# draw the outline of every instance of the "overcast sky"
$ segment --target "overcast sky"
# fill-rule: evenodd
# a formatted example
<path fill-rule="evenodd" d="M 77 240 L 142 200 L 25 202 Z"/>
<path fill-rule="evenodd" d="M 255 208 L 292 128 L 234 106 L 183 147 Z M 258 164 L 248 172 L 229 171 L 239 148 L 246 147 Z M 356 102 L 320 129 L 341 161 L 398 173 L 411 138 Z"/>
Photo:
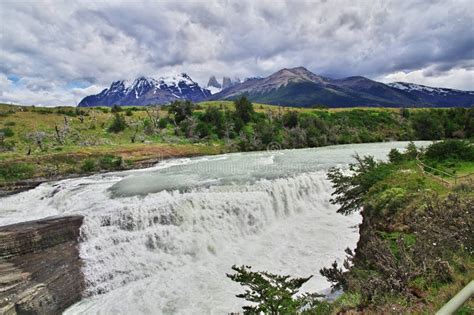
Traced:
<path fill-rule="evenodd" d="M 297 1 L 263 0 L 235 1 L 76 1 L 44 1 L 0 0 L 0 102 L 51 105 L 74 105 L 87 95 L 98 92 L 115 80 L 135 78 L 142 75 L 158 77 L 177 72 L 186 72 L 196 81 L 205 86 L 210 75 L 236 77 L 265 76 L 285 67 L 304 66 L 315 73 L 336 78 L 354 75 L 361 75 L 384 82 L 403 81 L 435 86 L 474 90 L 474 0 L 362 1 Z"/>

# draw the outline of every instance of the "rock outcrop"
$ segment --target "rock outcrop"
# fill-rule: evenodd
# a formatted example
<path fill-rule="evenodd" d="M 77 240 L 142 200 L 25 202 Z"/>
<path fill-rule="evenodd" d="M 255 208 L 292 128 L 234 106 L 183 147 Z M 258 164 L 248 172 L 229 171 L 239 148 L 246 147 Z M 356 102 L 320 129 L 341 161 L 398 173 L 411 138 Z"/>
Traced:
<path fill-rule="evenodd" d="M 80 229 L 83 218 L 79 216 L 70 216 L 66 217 L 46 219 L 21 223 L 0 227 L 0 314 L 56 314 L 60 313 L 69 306 L 81 299 L 84 288 L 84 280 L 81 270 L 82 265 L 79 255 L 78 245 Z"/>

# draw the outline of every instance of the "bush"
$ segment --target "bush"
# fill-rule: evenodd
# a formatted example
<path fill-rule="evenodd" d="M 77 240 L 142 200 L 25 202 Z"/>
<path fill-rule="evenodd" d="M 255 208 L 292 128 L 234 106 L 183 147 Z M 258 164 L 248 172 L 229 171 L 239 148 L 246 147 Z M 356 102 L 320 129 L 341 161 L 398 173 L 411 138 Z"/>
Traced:
<path fill-rule="evenodd" d="M 14 126 L 17 124 L 13 121 L 8 121 L 7 123 L 6 121 L 4 125 L 7 126 Z"/>
<path fill-rule="evenodd" d="M 175 122 L 178 124 L 188 118 L 191 117 L 193 112 L 195 108 L 195 106 L 192 102 L 188 101 L 173 101 L 175 102 L 171 103 L 168 109 L 169 114 L 175 115 L 174 116 Z"/>
<path fill-rule="evenodd" d="M 253 105 L 248 99 L 246 96 L 241 96 L 234 101 L 235 111 L 235 113 L 236 117 L 246 123 L 250 122 L 252 117 L 254 113 Z"/>
<path fill-rule="evenodd" d="M 288 128 L 295 128 L 298 124 L 298 113 L 295 111 L 290 111 L 292 112 L 285 113 L 283 116 L 283 125 Z"/>
<path fill-rule="evenodd" d="M 0 178 L 2 178 L 6 181 L 13 180 L 18 180 L 30 178 L 33 176 L 35 167 L 31 164 L 27 163 L 17 163 L 15 164 L 5 164 L 0 166 Z"/>
<path fill-rule="evenodd" d="M 244 314 L 299 314 L 307 305 L 316 306 L 320 303 L 316 300 L 317 295 L 313 294 L 304 294 L 298 297 L 292 297 L 298 293 L 301 286 L 309 280 L 312 276 L 305 278 L 290 278 L 290 276 L 282 276 L 265 272 L 252 272 L 250 266 L 231 266 L 236 273 L 227 275 L 230 279 L 250 288 L 243 293 L 235 296 L 239 297 L 253 303 L 253 306 L 243 306 Z"/>
<path fill-rule="evenodd" d="M 101 169 L 108 170 L 112 170 L 121 168 L 122 164 L 122 157 L 118 156 L 111 155 L 107 155 L 99 159 L 99 166 Z"/>
<path fill-rule="evenodd" d="M 429 146 L 426 151 L 425 156 L 427 159 L 441 161 L 445 161 L 449 159 L 459 160 L 466 161 L 474 161 L 474 146 L 466 141 L 460 140 L 446 140 L 446 141 L 435 143 Z"/>
<path fill-rule="evenodd" d="M 402 162 L 404 159 L 403 154 L 400 153 L 397 149 L 393 148 L 394 149 L 391 149 L 388 155 L 390 163 L 394 163 L 396 164 Z"/>
<path fill-rule="evenodd" d="M 166 118 L 161 118 L 158 123 L 158 127 L 162 129 L 166 128 L 167 126 L 170 122 L 169 118 L 165 117 Z"/>
<path fill-rule="evenodd" d="M 126 109 L 125 115 L 128 116 L 133 116 L 133 112 L 131 108 L 127 108 L 129 109 Z"/>
<path fill-rule="evenodd" d="M 81 166 L 81 170 L 84 172 L 91 172 L 95 170 L 96 168 L 95 161 L 91 159 L 86 159 Z"/>
<path fill-rule="evenodd" d="M 371 156 L 362 157 L 355 155 L 356 163 L 350 163 L 349 168 L 352 174 L 346 175 L 340 168 L 331 168 L 328 173 L 328 179 L 332 182 L 332 186 L 334 189 L 332 196 L 335 196 L 329 201 L 333 204 L 337 204 L 341 207 L 336 212 L 344 214 L 349 214 L 360 210 L 363 205 L 365 194 L 378 182 L 382 180 L 393 172 L 391 165 L 377 161 Z"/>
<path fill-rule="evenodd" d="M 117 113 L 122 111 L 123 109 L 118 105 L 113 105 L 111 109 L 112 114 L 113 113 Z"/>
<path fill-rule="evenodd" d="M 108 132 L 118 133 L 126 129 L 127 125 L 127 124 L 123 116 L 116 112 L 113 120 L 111 124 L 108 128 Z"/>
<path fill-rule="evenodd" d="M 14 135 L 14 131 L 10 128 L 7 127 L 7 128 L 0 129 L 0 133 L 3 133 L 4 137 L 12 137 Z"/>

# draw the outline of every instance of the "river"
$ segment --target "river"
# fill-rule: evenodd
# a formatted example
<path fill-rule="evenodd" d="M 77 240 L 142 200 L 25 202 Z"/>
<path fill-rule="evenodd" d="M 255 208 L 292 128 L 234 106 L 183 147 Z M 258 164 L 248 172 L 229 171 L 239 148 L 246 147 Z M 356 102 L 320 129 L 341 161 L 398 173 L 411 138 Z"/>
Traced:
<path fill-rule="evenodd" d="M 344 249 L 356 247 L 360 214 L 345 216 L 336 213 L 337 207 L 329 203 L 332 188 L 326 177 L 327 170 L 332 166 L 346 167 L 355 153 L 374 156 L 378 159 L 385 159 L 391 148 L 406 148 L 407 142 L 344 145 L 308 149 L 239 153 L 164 161 L 151 168 L 103 174 L 42 184 L 34 189 L 0 199 L 0 225 L 53 216 L 80 214 L 84 216 L 80 253 L 85 265 L 83 271 L 87 286 L 87 297 L 66 310 L 65 314 L 225 314 L 239 311 L 244 302 L 234 296 L 244 290 L 226 277 L 233 264 L 252 265 L 254 270 L 265 270 L 275 273 L 314 277 L 303 286 L 302 291 L 326 291 L 330 284 L 319 274 L 319 269 L 329 265 L 335 260 L 341 262 L 345 256 Z M 426 145 L 430 142 L 417 142 L 417 145 Z"/>

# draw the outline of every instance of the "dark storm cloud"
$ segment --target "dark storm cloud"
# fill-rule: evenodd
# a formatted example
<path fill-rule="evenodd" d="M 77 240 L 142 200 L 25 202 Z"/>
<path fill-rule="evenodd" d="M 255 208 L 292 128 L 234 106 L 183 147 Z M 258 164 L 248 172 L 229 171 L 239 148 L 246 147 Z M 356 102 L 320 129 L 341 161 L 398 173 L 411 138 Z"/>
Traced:
<path fill-rule="evenodd" d="M 346 0 L 324 1 L 289 1 L 275 0 L 245 1 L 144 1 L 111 1 L 105 2 L 85 1 L 78 3 L 67 1 L 3 1 L 0 5 L 0 16 L 2 21 L 0 41 L 0 83 L 1 101 L 50 104 L 75 103 L 83 96 L 100 90 L 114 80 L 142 75 L 165 75 L 170 72 L 185 71 L 201 83 L 205 83 L 210 75 L 240 77 L 267 75 L 284 67 L 304 66 L 319 74 L 336 77 L 363 75 L 384 81 L 397 80 L 413 80 L 419 83 L 474 89 L 473 69 L 474 49 L 474 6 L 471 0 L 447 1 L 356 1 Z M 72 87 L 78 81 L 91 83 L 89 87 Z M 22 79 L 16 83 L 8 80 L 13 75 Z"/>

